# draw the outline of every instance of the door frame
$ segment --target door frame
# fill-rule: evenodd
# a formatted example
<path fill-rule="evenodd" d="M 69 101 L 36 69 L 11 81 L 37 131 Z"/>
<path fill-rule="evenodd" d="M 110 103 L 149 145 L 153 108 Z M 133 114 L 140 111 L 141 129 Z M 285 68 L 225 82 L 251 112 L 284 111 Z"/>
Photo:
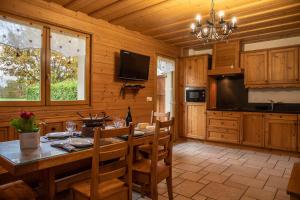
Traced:
<path fill-rule="evenodd" d="M 156 96 L 157 92 L 157 73 L 158 61 L 158 57 L 164 57 L 175 61 L 175 70 L 173 76 L 173 95 L 174 99 L 173 104 L 174 118 L 175 116 L 174 130 L 175 138 L 176 140 L 179 136 L 179 123 L 178 119 L 179 115 L 179 77 L 178 58 L 169 56 L 167 55 L 156 53 L 155 62 L 155 67 L 154 74 L 155 72 L 154 81 L 154 87 L 153 92 L 154 96 L 153 101 L 153 110 L 156 110 L 157 108 L 156 102 L 157 100 Z"/>

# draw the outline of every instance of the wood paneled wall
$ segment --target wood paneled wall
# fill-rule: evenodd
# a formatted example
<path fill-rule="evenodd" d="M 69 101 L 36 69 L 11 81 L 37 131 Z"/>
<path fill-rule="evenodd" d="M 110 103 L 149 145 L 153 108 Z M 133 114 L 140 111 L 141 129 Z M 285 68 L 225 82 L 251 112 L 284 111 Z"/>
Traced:
<path fill-rule="evenodd" d="M 66 121 L 71 115 L 75 121 L 77 110 L 86 113 L 91 112 L 96 113 L 100 111 L 106 111 L 109 115 L 125 117 L 128 105 L 132 107 L 132 113 L 135 121 L 150 121 L 150 110 L 154 109 L 156 81 L 156 55 L 164 55 L 170 57 L 177 58 L 180 53 L 180 49 L 166 44 L 162 42 L 136 32 L 128 30 L 122 27 L 116 26 L 102 20 L 98 20 L 81 13 L 68 10 L 59 5 L 38 0 L 1 0 L 0 8 L 0 12 L 23 17 L 71 29 L 92 34 L 92 71 L 91 106 L 68 106 L 26 107 L 0 107 L 0 127 L 8 127 L 8 121 L 22 110 L 34 111 L 39 119 L 49 122 Z M 135 52 L 151 56 L 149 79 L 145 84 L 146 88 L 141 90 L 137 95 L 133 94 L 127 93 L 124 99 L 120 94 L 120 90 L 122 82 L 116 79 L 116 66 L 118 63 L 118 57 L 120 49 L 124 49 Z M 154 98 L 153 102 L 146 102 L 146 96 L 150 96 Z"/>

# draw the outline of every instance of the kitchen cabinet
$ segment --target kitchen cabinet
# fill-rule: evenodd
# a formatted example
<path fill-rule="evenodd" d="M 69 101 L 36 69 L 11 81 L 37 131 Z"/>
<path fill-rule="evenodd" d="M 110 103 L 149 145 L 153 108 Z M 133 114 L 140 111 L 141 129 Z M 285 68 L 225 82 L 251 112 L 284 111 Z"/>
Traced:
<path fill-rule="evenodd" d="M 297 151 L 297 141 L 298 127 L 297 115 L 285 114 L 265 114 L 264 117 L 265 147 L 267 148 L 292 151 Z"/>
<path fill-rule="evenodd" d="M 268 81 L 268 52 L 266 51 L 256 51 L 254 52 L 246 52 L 242 54 L 242 68 L 244 68 L 244 72 L 245 76 L 244 81 L 246 87 L 250 85 L 262 85 L 267 83 Z"/>
<path fill-rule="evenodd" d="M 240 127 L 240 122 L 241 114 L 237 112 L 231 112 L 211 111 L 207 111 L 207 140 L 211 141 L 215 141 L 233 143 L 239 143 Z"/>
<path fill-rule="evenodd" d="M 298 83 L 299 81 L 299 73 L 298 52 L 298 48 L 296 47 L 294 48 L 283 48 L 271 50 L 269 52 L 269 61 L 268 78 L 268 82 L 272 84 L 285 84 Z"/>
<path fill-rule="evenodd" d="M 239 39 L 235 41 L 223 42 L 214 44 L 213 49 L 213 58 L 212 69 L 207 73 L 210 75 L 219 75 L 237 73 L 241 73 L 240 62 L 240 51 L 241 47 Z"/>
<path fill-rule="evenodd" d="M 185 119 L 185 126 L 184 136 L 189 138 L 204 139 L 205 139 L 206 131 L 206 107 L 205 103 L 187 103 L 186 102 L 184 111 Z"/>
<path fill-rule="evenodd" d="M 208 55 L 203 55 L 205 56 L 201 56 L 185 57 L 184 60 L 184 78 L 185 86 L 192 87 L 205 87 L 207 84 L 207 77 L 208 59 Z"/>
<path fill-rule="evenodd" d="M 264 145 L 264 140 L 263 121 L 263 114 L 261 113 L 244 112 L 242 116 L 242 121 L 241 140 L 241 144 L 252 146 L 263 147 Z"/>

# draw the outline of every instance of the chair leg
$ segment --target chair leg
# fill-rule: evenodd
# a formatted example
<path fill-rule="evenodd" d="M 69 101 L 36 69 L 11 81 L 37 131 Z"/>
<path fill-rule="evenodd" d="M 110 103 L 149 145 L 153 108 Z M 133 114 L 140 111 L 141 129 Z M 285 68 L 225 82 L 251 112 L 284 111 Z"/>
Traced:
<path fill-rule="evenodd" d="M 150 199 L 154 200 L 158 200 L 158 190 L 157 185 L 156 183 L 152 189 L 151 194 L 151 195 L 152 198 Z"/>
<path fill-rule="evenodd" d="M 172 176 L 170 176 L 166 178 L 167 185 L 168 193 L 169 200 L 173 200 L 173 195 L 172 180 Z"/>
<path fill-rule="evenodd" d="M 144 198 L 145 194 L 146 184 L 142 184 L 141 187 L 141 191 L 140 189 L 141 193 L 141 197 Z"/>

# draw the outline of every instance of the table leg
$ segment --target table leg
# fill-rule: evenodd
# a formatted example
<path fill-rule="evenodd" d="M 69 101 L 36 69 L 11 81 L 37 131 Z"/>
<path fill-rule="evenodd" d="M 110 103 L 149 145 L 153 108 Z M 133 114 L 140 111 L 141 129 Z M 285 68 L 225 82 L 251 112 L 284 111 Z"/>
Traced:
<path fill-rule="evenodd" d="M 53 169 L 47 169 L 43 171 L 43 178 L 42 182 L 43 186 L 43 195 L 42 199 L 53 200 L 55 199 L 55 174 Z"/>

